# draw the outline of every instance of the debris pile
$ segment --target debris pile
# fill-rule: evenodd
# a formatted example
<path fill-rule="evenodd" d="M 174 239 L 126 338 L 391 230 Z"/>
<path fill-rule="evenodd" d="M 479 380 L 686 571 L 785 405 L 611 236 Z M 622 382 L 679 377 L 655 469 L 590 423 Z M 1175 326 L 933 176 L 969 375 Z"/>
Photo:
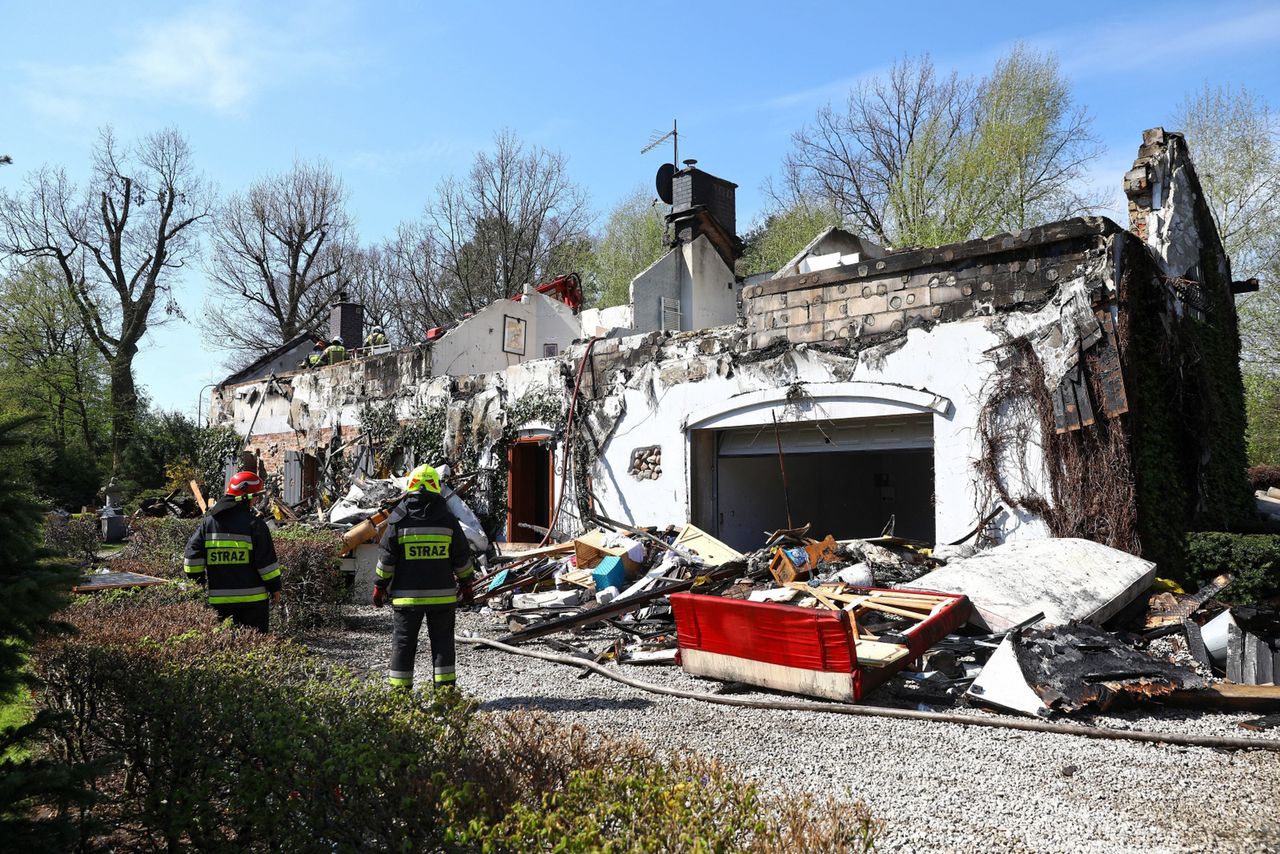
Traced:
<path fill-rule="evenodd" d="M 1269 687 L 1280 670 L 1280 625 L 1273 610 L 1224 607 L 1216 598 L 1231 582 L 1224 575 L 1191 594 L 1157 578 L 1154 564 L 1089 540 L 1057 539 L 1012 542 L 982 550 L 960 545 L 938 547 L 887 535 L 863 540 L 814 537 L 807 526 L 772 532 L 757 551 L 741 554 L 693 525 L 641 528 L 596 516 L 595 526 L 578 538 L 502 553 L 477 586 L 482 609 L 507 631 L 498 641 L 516 645 L 536 640 L 585 661 L 678 665 L 692 675 L 847 702 L 867 700 L 924 709 L 967 704 L 1041 717 L 1097 712 L 1144 702 L 1272 711 L 1280 707 L 1280 690 Z"/>

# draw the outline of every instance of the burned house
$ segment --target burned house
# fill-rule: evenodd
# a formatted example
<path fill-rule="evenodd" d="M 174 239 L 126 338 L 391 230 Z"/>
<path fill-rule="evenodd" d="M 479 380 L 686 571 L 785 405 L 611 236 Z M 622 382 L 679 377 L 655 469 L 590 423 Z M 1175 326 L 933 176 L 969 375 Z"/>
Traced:
<path fill-rule="evenodd" d="M 671 250 L 632 282 L 630 305 L 579 313 L 534 290 L 487 308 L 435 340 L 309 372 L 284 370 L 228 378 L 214 393 L 212 419 L 248 436 L 248 448 L 288 502 L 302 505 L 358 472 L 401 471 L 413 461 L 448 462 L 493 535 L 515 541 L 539 539 L 538 527 L 575 533 L 587 512 L 645 525 L 691 522 L 734 547 L 755 548 L 767 530 L 805 523 L 839 538 L 873 536 L 890 527 L 899 536 L 946 544 L 981 528 L 991 540 L 1063 536 L 1085 537 L 1163 561 L 1176 561 L 1181 536 L 1190 526 L 1228 526 L 1251 511 L 1244 481 L 1243 405 L 1233 293 L 1238 291 L 1182 136 L 1148 130 L 1134 167 L 1123 179 L 1130 209 L 1128 229 L 1106 218 L 1077 218 L 956 244 L 889 251 L 838 229 L 826 231 L 776 275 L 743 281 L 734 275 L 733 184 L 690 167 L 677 173 Z"/>

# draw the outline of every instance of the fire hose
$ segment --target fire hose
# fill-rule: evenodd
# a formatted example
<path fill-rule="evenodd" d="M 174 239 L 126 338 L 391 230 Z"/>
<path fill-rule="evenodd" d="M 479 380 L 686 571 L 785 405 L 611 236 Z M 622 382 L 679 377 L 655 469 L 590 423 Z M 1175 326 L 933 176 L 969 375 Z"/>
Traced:
<path fill-rule="evenodd" d="M 1224 736 L 1206 736 L 1138 730 L 1127 730 L 1011 718 L 981 717 L 954 713 L 835 703 L 789 700 L 769 700 L 726 696 L 667 687 L 634 679 L 586 659 L 515 647 L 482 637 L 468 635 L 454 637 L 458 642 L 484 646 L 509 653 L 590 670 L 620 683 L 651 693 L 724 705 L 760 709 L 832 713 L 874 718 L 886 718 L 1049 733 L 1082 737 L 1225 749 L 1280 751 L 1280 740 L 1272 739 Z"/>

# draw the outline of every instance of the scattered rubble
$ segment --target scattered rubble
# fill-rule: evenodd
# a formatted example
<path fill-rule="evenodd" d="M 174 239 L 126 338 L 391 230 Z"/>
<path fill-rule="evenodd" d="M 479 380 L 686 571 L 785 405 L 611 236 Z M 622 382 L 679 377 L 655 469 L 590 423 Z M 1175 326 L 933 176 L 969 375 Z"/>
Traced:
<path fill-rule="evenodd" d="M 1155 565 L 1089 540 L 1052 539 L 1010 543 L 992 548 L 942 547 L 887 535 L 863 540 L 815 539 L 807 526 L 765 534 L 763 548 L 743 555 L 694 526 L 641 528 L 596 516 L 596 526 L 572 540 L 498 554 L 477 587 L 482 612 L 506 630 L 497 640 L 507 645 L 543 641 L 586 661 L 678 666 L 691 675 L 846 702 L 884 701 L 932 708 L 974 705 L 1045 718 L 1148 702 L 1213 707 L 1215 696 L 1225 706 L 1268 712 L 1280 693 L 1261 688 L 1249 695 L 1222 681 L 1232 649 L 1240 649 L 1240 661 L 1272 663 L 1276 631 L 1263 610 L 1236 609 L 1210 621 L 1231 578 L 1221 576 L 1190 595 L 1164 582 L 1153 585 Z M 607 641 L 583 645 L 583 632 L 604 632 Z"/>

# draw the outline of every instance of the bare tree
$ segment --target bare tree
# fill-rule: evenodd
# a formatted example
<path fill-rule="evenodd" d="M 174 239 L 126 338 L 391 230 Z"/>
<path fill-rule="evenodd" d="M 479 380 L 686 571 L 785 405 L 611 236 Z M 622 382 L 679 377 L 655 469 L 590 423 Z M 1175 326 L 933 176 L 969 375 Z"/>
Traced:
<path fill-rule="evenodd" d="M 235 360 L 249 361 L 314 328 L 344 282 L 355 251 L 352 241 L 352 224 L 346 209 L 347 193 L 342 181 L 324 163 L 296 163 L 289 172 L 259 179 L 244 193 L 230 196 L 218 211 L 212 231 L 212 254 L 207 267 L 216 292 L 224 298 L 207 306 L 208 330 L 219 347 L 235 352 Z"/>
<path fill-rule="evenodd" d="M 1096 202 L 1079 187 L 1088 162 L 1100 152 L 1091 135 L 1089 115 L 1075 105 L 1055 60 L 1017 45 L 982 82 L 939 73 L 928 56 L 900 61 L 886 75 L 863 83 L 850 92 L 843 111 L 826 106 L 818 111 L 814 122 L 793 134 L 793 149 L 784 160 L 782 180 L 774 195 L 779 210 L 791 210 L 795 198 L 817 200 L 820 206 L 833 208 L 849 225 L 884 243 L 901 246 L 943 243 L 1008 228 L 1020 228 L 1039 216 L 1065 216 L 1080 212 Z"/>
<path fill-rule="evenodd" d="M 814 122 L 793 134 L 793 150 L 784 161 L 784 183 L 789 195 L 825 199 L 858 229 L 884 243 L 925 243 L 951 226 L 947 197 L 954 192 L 948 180 L 949 154 L 972 131 L 976 93 L 974 84 L 953 74 L 942 78 L 927 56 L 894 64 L 887 76 L 863 83 L 850 92 L 843 112 L 826 105 L 817 111 Z"/>
<path fill-rule="evenodd" d="M 132 366 L 142 337 L 156 320 L 152 315 L 158 299 L 167 314 L 181 314 L 169 291 L 172 277 L 198 249 L 197 229 L 210 213 L 209 193 L 203 178 L 194 171 L 189 143 L 178 131 L 170 129 L 144 137 L 132 146 L 120 147 L 109 129 L 104 129 L 95 148 L 92 178 L 83 192 L 59 169 L 45 167 L 28 177 L 24 192 L 0 195 L 0 251 L 23 257 L 48 259 L 68 291 L 88 334 L 109 365 L 113 465 L 117 467 L 133 432 L 139 405 Z"/>
<path fill-rule="evenodd" d="M 441 280 L 441 264 L 433 240 L 431 227 L 423 221 L 401 223 L 393 236 L 379 245 L 360 251 L 359 261 L 350 278 L 349 291 L 364 307 L 366 326 L 381 325 L 391 341 L 401 345 L 423 340 L 427 329 L 448 323 L 464 311 L 443 288 Z"/>
<path fill-rule="evenodd" d="M 585 192 L 569 178 L 566 157 L 539 147 L 526 148 L 514 133 L 506 131 L 496 135 L 494 151 L 479 153 L 466 179 L 448 178 L 439 185 L 436 201 L 427 207 L 426 218 L 430 225 L 440 267 L 441 304 L 473 312 L 495 300 L 514 295 L 524 283 L 536 282 L 562 271 L 549 269 L 562 248 L 584 242 L 590 222 Z"/>

